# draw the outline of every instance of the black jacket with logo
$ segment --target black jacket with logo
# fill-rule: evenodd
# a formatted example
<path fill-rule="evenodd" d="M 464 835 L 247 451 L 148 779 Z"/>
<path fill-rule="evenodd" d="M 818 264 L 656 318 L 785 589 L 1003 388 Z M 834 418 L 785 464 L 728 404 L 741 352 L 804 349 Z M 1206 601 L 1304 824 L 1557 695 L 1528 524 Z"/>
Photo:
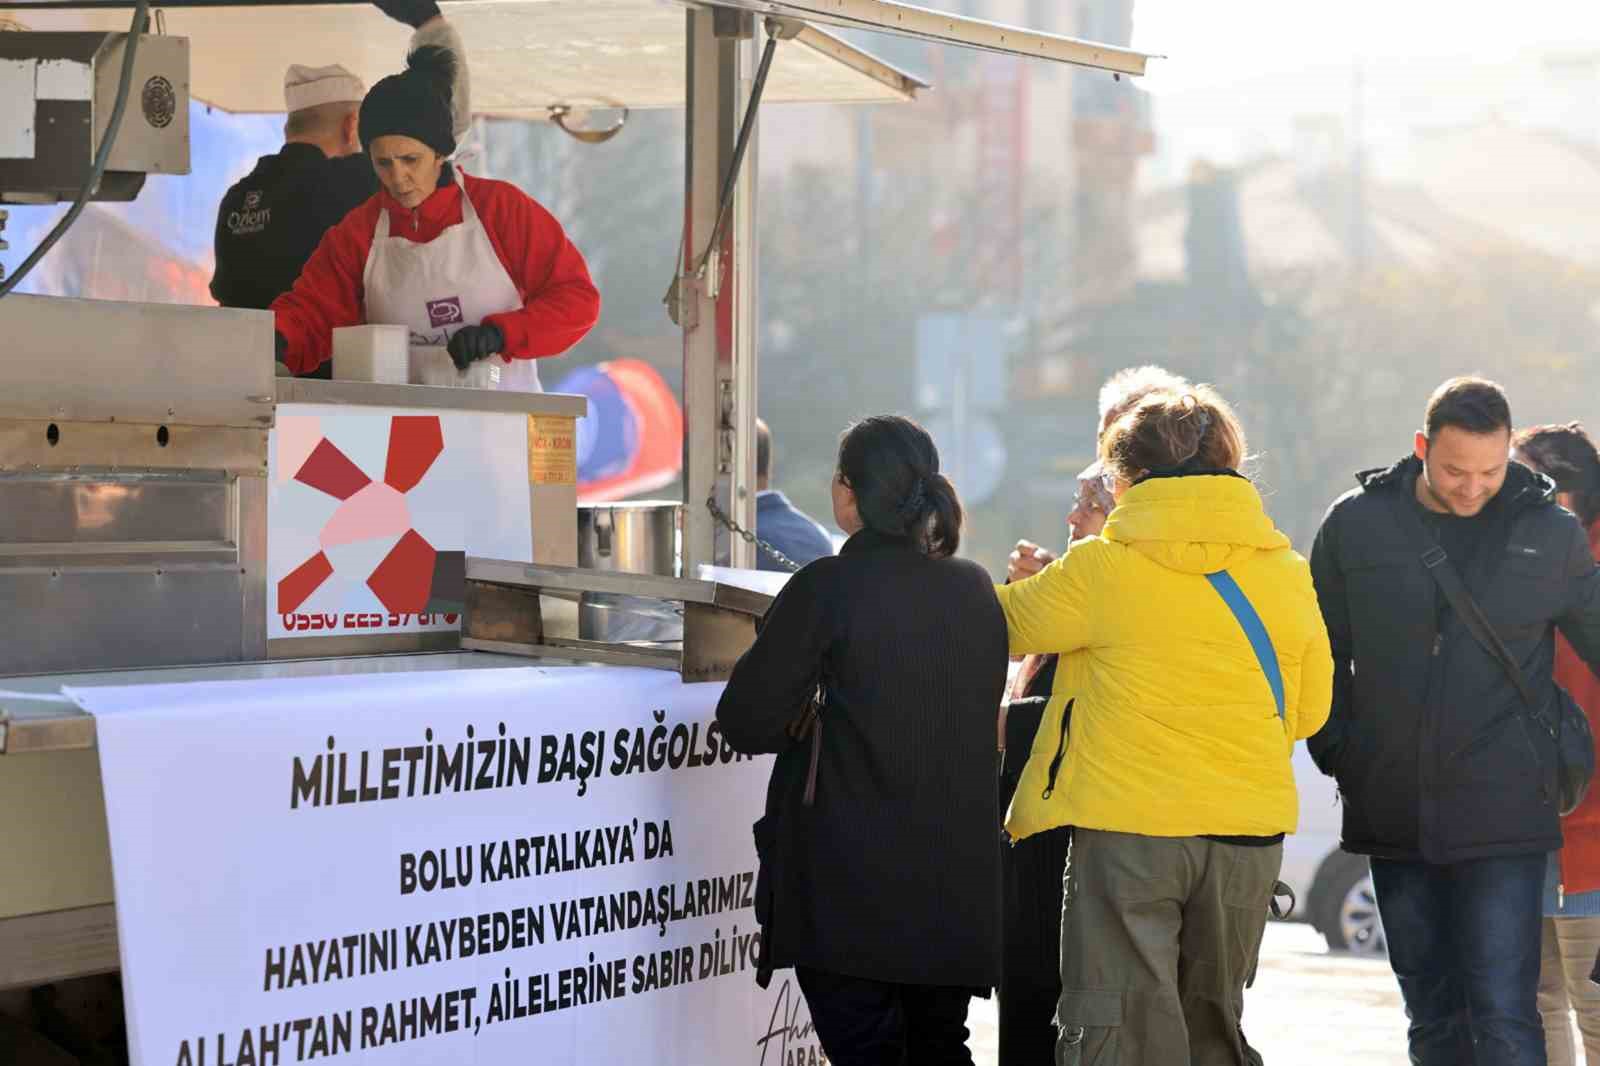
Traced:
<path fill-rule="evenodd" d="M 1331 640 L 1336 672 L 1332 716 L 1308 747 L 1320 770 L 1337 778 L 1344 801 L 1343 848 L 1354 853 L 1440 863 L 1553 850 L 1562 844 L 1558 814 L 1553 804 L 1555 755 L 1549 736 L 1529 723 L 1519 695 L 1502 669 L 1444 604 L 1442 593 L 1420 560 L 1426 545 L 1416 543 L 1398 508 L 1420 508 L 1413 494 L 1422 463 L 1411 457 L 1390 468 L 1358 474 L 1360 487 L 1333 503 L 1310 557 L 1313 576 Z M 1561 695 L 1552 678 L 1556 626 L 1590 664 L 1600 663 L 1600 576 L 1580 522 L 1556 504 L 1550 480 L 1513 462 L 1503 489 L 1481 520 L 1488 523 L 1471 563 L 1457 572 L 1518 662 L 1531 690 L 1545 697 L 1544 714 L 1555 720 Z"/>
<path fill-rule="evenodd" d="M 365 153 L 330 159 L 315 145 L 291 143 L 275 154 L 261 157 L 250 174 L 230 188 L 221 201 L 215 233 L 215 271 L 209 291 L 225 307 L 267 309 L 275 298 L 290 289 L 326 232 L 377 192 L 378 184 L 372 164 Z"/>

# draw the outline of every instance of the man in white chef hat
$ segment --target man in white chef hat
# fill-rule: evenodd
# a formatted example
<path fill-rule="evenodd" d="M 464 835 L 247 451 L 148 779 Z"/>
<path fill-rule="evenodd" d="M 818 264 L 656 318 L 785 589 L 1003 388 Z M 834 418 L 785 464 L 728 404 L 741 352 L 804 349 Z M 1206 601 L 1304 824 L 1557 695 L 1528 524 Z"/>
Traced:
<path fill-rule="evenodd" d="M 285 145 L 279 152 L 260 158 L 251 173 L 230 188 L 220 204 L 215 234 L 215 272 L 209 290 L 222 306 L 265 309 L 282 293 L 289 290 L 328 229 L 376 192 L 379 182 L 358 138 L 358 118 L 366 87 L 361 79 L 341 65 L 313 67 L 290 65 L 284 79 Z M 457 140 L 464 139 L 470 125 L 470 95 L 464 49 L 456 30 L 442 17 L 436 0 L 374 0 L 380 11 L 414 28 L 406 55 L 426 46 L 443 48 L 456 56 L 453 118 Z"/>

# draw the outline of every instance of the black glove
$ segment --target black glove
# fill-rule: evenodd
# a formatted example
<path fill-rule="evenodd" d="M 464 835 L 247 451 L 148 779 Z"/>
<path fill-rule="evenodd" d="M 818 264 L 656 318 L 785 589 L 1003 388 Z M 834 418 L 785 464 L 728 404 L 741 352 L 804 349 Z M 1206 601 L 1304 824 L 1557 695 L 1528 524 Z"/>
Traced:
<path fill-rule="evenodd" d="M 465 326 L 450 338 L 447 351 L 458 370 L 465 371 L 472 363 L 501 352 L 505 342 L 502 331 L 493 325 Z"/>
<path fill-rule="evenodd" d="M 441 11 L 435 0 L 374 0 L 375 5 L 384 13 L 394 19 L 415 28 L 419 28 L 431 19 L 441 15 Z"/>
<path fill-rule="evenodd" d="M 279 362 L 286 362 L 285 358 L 288 350 L 288 339 L 281 333 L 275 332 L 275 359 Z"/>

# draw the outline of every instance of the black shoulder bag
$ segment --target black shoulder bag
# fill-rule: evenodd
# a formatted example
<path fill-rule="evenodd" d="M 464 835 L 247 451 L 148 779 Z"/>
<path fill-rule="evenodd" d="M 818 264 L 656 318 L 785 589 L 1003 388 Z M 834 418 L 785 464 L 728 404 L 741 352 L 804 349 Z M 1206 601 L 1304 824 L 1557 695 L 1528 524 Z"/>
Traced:
<path fill-rule="evenodd" d="M 787 844 L 789 833 L 783 824 L 784 816 L 793 813 L 781 808 L 765 813 L 752 827 L 758 860 L 754 905 L 755 917 L 759 927 L 756 984 L 763 989 L 768 987 L 774 967 L 772 954 L 777 872 L 789 861 Z M 809 742 L 810 750 L 801 801 L 803 807 L 812 807 L 814 803 L 821 748 L 822 712 L 827 703 L 826 678 L 819 672 L 812 694 L 798 715 L 786 726 L 786 732 L 795 743 Z"/>
<path fill-rule="evenodd" d="M 1557 808 L 1563 816 L 1571 813 L 1583 800 L 1595 770 L 1595 747 L 1587 717 L 1566 692 L 1555 685 L 1557 718 L 1554 724 L 1544 715 L 1522 672 L 1521 668 L 1473 598 L 1443 548 L 1432 542 L 1409 500 L 1403 498 L 1397 503 L 1413 536 L 1427 546 L 1421 556 L 1422 563 L 1469 632 L 1505 672 L 1519 694 L 1528 718 L 1551 739 L 1556 753 Z M 1548 783 L 1549 773 L 1542 774 Z"/>

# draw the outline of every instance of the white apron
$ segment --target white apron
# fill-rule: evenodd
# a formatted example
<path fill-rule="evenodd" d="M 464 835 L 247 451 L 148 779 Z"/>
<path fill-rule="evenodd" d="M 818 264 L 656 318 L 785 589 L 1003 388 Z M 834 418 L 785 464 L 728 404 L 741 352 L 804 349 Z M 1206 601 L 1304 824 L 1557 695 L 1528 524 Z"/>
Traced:
<path fill-rule="evenodd" d="M 493 247 L 463 184 L 461 188 L 462 222 L 443 230 L 433 241 L 422 245 L 401 237 L 390 237 L 390 211 L 382 209 L 364 270 L 366 316 L 368 324 L 396 324 L 408 327 L 411 347 L 443 348 L 463 326 L 481 324 L 487 316 L 521 309 L 524 302 Z M 534 359 L 511 359 L 508 365 L 498 354 L 484 361 L 498 364 L 500 390 L 542 392 Z"/>

